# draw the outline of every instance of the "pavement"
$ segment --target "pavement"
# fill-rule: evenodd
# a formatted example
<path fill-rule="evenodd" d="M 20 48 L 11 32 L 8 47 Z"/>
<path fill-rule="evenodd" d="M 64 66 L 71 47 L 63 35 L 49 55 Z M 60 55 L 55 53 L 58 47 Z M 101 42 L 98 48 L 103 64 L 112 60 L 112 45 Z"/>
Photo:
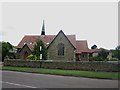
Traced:
<path fill-rule="evenodd" d="M 87 78 L 79 77 L 65 76 L 53 75 L 43 74 L 27 73 L 23 72 L 7 71 L 2 71 L 0 69 L 0 72 L 2 72 L 2 81 L 0 81 L 1 84 L 2 82 L 2 88 L 42 88 L 42 90 L 48 90 L 43 88 L 118 88 L 118 80 L 113 80 L 99 79 Z"/>

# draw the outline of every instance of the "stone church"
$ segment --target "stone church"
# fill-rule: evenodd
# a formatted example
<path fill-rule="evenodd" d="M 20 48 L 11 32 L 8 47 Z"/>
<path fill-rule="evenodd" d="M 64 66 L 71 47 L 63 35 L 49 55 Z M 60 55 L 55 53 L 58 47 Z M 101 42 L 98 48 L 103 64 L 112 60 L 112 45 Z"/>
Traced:
<path fill-rule="evenodd" d="M 41 35 L 25 35 L 23 38 L 19 43 L 17 47 L 18 51 L 18 55 L 21 56 L 18 58 L 25 59 L 26 59 L 29 54 L 31 54 L 34 49 L 34 45 L 36 44 L 37 40 L 41 38 L 41 39 L 44 43 L 47 49 L 47 59 L 50 60 L 60 60 L 75 61 L 84 60 L 88 60 L 88 56 L 90 52 L 90 49 L 88 47 L 87 40 L 76 40 L 76 35 L 66 35 L 61 29 L 57 35 L 46 35 L 45 33 L 45 29 L 44 20 L 43 22 L 41 33 Z"/>

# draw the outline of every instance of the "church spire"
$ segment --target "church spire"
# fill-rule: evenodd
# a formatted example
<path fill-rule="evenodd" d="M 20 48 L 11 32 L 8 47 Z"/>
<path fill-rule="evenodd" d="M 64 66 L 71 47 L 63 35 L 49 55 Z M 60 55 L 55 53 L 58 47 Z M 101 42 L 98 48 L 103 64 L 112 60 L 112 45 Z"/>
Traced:
<path fill-rule="evenodd" d="M 43 37 L 45 34 L 45 30 L 44 19 L 43 22 L 41 34 Z"/>

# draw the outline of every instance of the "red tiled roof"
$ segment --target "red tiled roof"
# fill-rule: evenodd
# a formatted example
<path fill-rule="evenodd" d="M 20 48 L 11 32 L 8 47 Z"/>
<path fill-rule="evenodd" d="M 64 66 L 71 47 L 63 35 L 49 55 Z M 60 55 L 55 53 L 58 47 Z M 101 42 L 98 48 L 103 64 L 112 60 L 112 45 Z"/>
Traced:
<path fill-rule="evenodd" d="M 90 49 L 88 47 L 87 40 L 77 40 L 76 43 L 76 53 L 86 52 L 90 52 Z"/>
<path fill-rule="evenodd" d="M 35 44 L 40 37 L 40 35 L 25 35 L 18 45 L 17 48 L 22 48 L 24 45 L 24 43 L 27 43 L 28 47 L 32 50 L 33 50 Z M 47 47 L 47 43 L 49 43 L 54 39 L 56 35 L 46 35 L 43 37 L 41 37 L 42 41 L 46 44 Z M 67 35 L 68 38 L 73 45 L 74 46 L 76 47 L 76 42 L 75 35 Z M 30 44 L 31 43 L 33 44 Z"/>
<path fill-rule="evenodd" d="M 67 37 L 74 47 L 76 48 L 76 36 L 74 35 L 67 35 Z"/>
<path fill-rule="evenodd" d="M 66 35 L 67 37 L 75 48 L 76 48 L 76 53 L 87 52 L 92 52 L 95 50 L 91 50 L 88 48 L 87 41 L 88 40 L 77 40 L 76 42 L 76 38 L 75 35 Z M 24 45 L 24 43 L 27 43 L 28 47 L 32 50 L 33 50 L 34 46 L 39 38 L 40 38 L 40 35 L 25 35 L 18 45 L 17 48 L 22 48 Z M 56 35 L 45 35 L 45 37 L 41 37 L 42 41 L 44 42 L 47 47 L 49 43 L 50 44 L 53 39 L 54 39 Z M 31 43 L 33 44 L 30 44 Z"/>
<path fill-rule="evenodd" d="M 17 48 L 22 48 L 25 44 L 23 43 L 27 43 L 28 47 L 32 50 L 34 47 L 36 41 L 37 43 L 37 41 L 40 36 L 35 36 L 29 35 L 25 35 L 18 45 Z M 31 41 L 32 44 L 30 44 Z"/>

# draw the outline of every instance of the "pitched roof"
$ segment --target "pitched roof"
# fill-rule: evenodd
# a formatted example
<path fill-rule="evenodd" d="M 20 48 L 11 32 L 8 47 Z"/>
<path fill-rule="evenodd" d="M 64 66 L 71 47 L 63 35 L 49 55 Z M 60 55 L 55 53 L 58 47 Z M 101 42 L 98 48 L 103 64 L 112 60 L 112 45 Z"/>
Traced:
<path fill-rule="evenodd" d="M 76 43 L 76 53 L 86 52 L 90 52 L 90 49 L 88 47 L 87 40 L 77 40 Z"/>
<path fill-rule="evenodd" d="M 28 47 L 32 52 L 32 49 L 29 45 L 25 44 L 20 50 L 19 52 L 21 52 L 21 51 L 24 47 Z"/>
<path fill-rule="evenodd" d="M 33 50 L 35 43 L 36 45 L 37 40 L 41 38 L 43 42 L 44 42 L 47 47 L 49 43 L 50 44 L 52 42 L 56 35 L 46 35 L 43 37 L 42 37 L 39 35 L 25 35 L 18 45 L 17 48 L 22 48 L 26 43 L 30 49 Z M 67 35 L 67 36 L 69 40 L 73 45 L 74 46 L 76 47 L 76 42 L 75 35 Z"/>
<path fill-rule="evenodd" d="M 35 43 L 36 41 L 37 43 L 37 41 L 40 36 L 35 35 L 37 36 L 29 35 L 25 35 L 18 45 L 17 48 L 22 48 L 26 43 L 29 47 L 30 48 L 32 49 L 34 47 Z M 32 44 L 30 44 L 31 41 Z"/>
<path fill-rule="evenodd" d="M 57 35 L 46 35 L 43 37 L 39 35 L 25 35 L 18 45 L 17 48 L 22 48 L 26 43 L 27 45 L 30 49 L 31 50 L 35 49 L 34 48 L 35 43 L 36 45 L 37 40 L 41 38 L 43 42 L 44 42 L 46 46 L 50 46 L 48 45 L 54 40 Z M 76 36 L 74 35 L 65 35 L 70 42 L 76 49 L 76 53 L 87 52 L 93 52 L 97 50 L 90 50 L 88 47 L 87 40 L 76 40 Z"/>
<path fill-rule="evenodd" d="M 76 40 L 75 35 L 65 35 L 63 31 L 61 29 L 59 32 L 52 41 L 48 46 L 47 49 L 56 38 L 60 33 L 62 33 L 70 43 L 75 49 L 76 47 Z"/>
<path fill-rule="evenodd" d="M 76 36 L 74 35 L 67 35 L 67 37 L 74 47 L 76 48 Z"/>

